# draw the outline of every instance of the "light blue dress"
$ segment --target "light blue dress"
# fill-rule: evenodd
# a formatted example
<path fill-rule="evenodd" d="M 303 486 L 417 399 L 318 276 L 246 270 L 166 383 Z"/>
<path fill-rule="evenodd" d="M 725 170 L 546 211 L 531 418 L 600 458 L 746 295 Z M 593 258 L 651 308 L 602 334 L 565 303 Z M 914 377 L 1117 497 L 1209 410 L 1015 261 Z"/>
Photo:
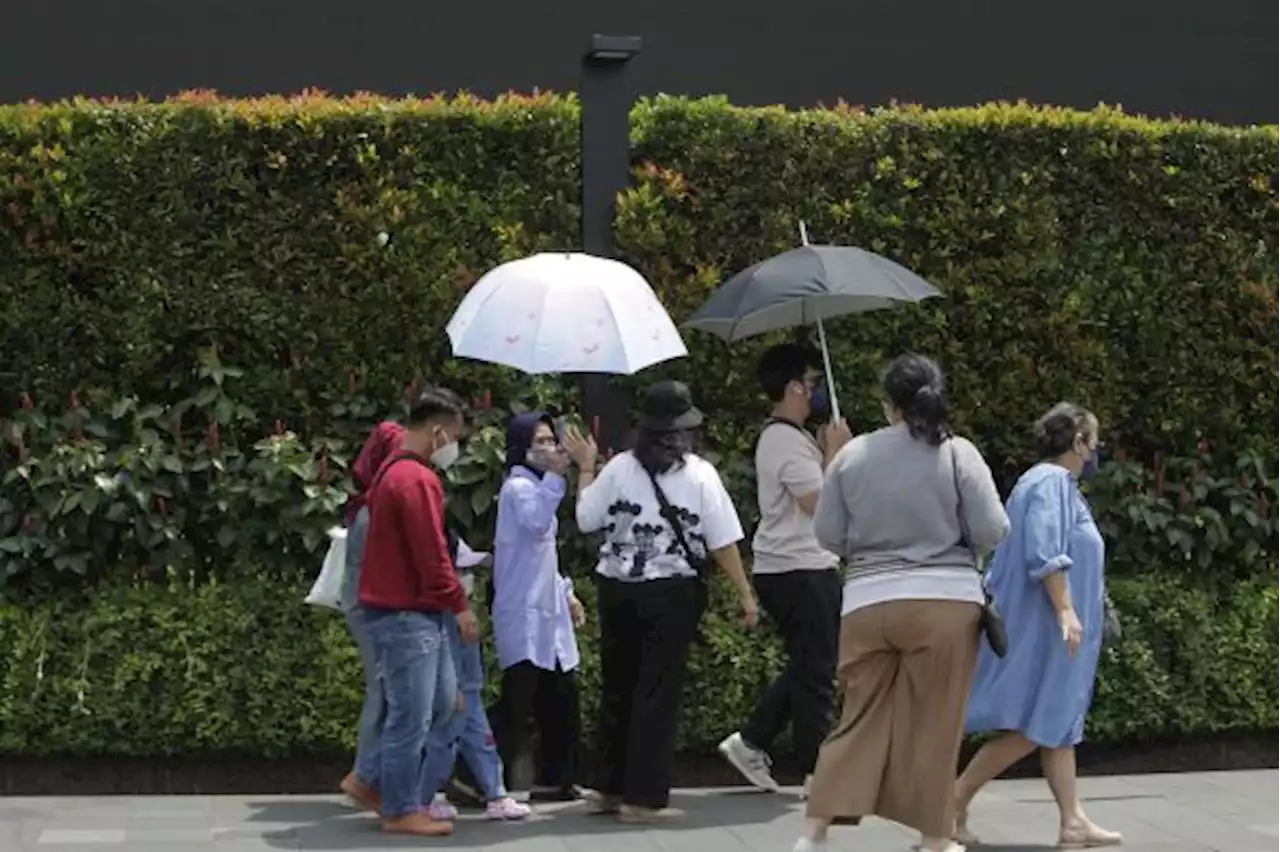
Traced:
<path fill-rule="evenodd" d="M 578 667 L 580 659 L 569 603 L 573 586 L 559 571 L 557 537 L 557 510 L 566 493 L 566 479 L 549 471 L 540 478 L 531 470 L 517 464 L 511 471 L 500 490 L 494 548 L 494 604 L 491 612 L 498 665 L 504 670 L 526 660 L 541 670 L 570 672 Z"/>
<path fill-rule="evenodd" d="M 1044 748 L 1073 747 L 1083 739 L 1085 719 L 1091 702 L 1102 641 L 1105 584 L 1103 540 L 1074 475 L 1057 464 L 1040 463 L 1022 475 L 1005 505 L 1012 531 L 995 552 L 989 568 L 988 585 L 1007 624 L 1009 646 L 1006 658 L 996 657 L 983 641 L 967 713 L 966 732 L 1017 731 Z M 1065 571 L 1073 604 L 1085 630 L 1083 640 L 1074 657 L 1070 656 L 1042 579 L 1055 571 Z"/>

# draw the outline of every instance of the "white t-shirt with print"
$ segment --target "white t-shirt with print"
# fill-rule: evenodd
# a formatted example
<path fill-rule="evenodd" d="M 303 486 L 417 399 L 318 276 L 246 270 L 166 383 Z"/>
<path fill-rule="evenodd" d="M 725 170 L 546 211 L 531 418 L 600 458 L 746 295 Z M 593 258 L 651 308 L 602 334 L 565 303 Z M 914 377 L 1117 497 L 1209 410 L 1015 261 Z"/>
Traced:
<path fill-rule="evenodd" d="M 697 576 L 668 522 L 664 519 L 649 476 L 630 451 L 613 457 L 602 469 L 597 479 L 579 493 L 576 511 L 577 524 L 582 532 L 602 531 L 605 536 L 596 570 L 603 577 L 624 581 L 636 581 Z M 702 458 L 689 453 L 683 465 L 657 476 L 658 482 L 681 522 L 687 543 L 698 558 L 742 540 L 744 536 L 738 514 L 716 469 Z"/>

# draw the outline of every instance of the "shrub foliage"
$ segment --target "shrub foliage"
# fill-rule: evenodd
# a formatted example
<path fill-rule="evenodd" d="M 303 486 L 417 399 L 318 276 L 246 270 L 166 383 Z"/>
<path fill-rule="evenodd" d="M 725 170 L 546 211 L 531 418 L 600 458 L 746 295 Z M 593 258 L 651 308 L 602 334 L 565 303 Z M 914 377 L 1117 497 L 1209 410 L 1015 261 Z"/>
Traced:
<path fill-rule="evenodd" d="M 413 101 L 304 97 L 233 103 L 195 94 L 165 104 L 73 103 L 0 107 L 0 645 L 0 753 L 148 754 L 224 750 L 278 754 L 349 746 L 361 679 L 341 621 L 298 603 L 349 485 L 347 465 L 364 433 L 419 380 L 447 383 L 475 399 L 474 435 L 452 478 L 451 514 L 478 546 L 490 536 L 505 415 L 523 407 L 575 408 L 573 385 L 450 360 L 442 328 L 462 292 L 491 265 L 534 251 L 574 248 L 578 226 L 578 104 L 555 96 Z M 1276 442 L 1269 427 L 1277 394 L 1277 142 L 1275 132 L 1006 105 L 954 110 L 803 111 L 732 108 L 722 101 L 655 98 L 633 111 L 633 184 L 619 199 L 616 227 L 621 253 L 648 277 L 678 322 L 731 272 L 795 244 L 801 218 L 818 241 L 862 245 L 896 258 L 938 284 L 943 299 L 830 324 L 840 396 L 855 428 L 872 428 L 881 415 L 875 373 L 886 358 L 909 348 L 940 356 L 952 378 L 956 428 L 976 440 L 1006 487 L 1030 459 L 1026 424 L 1060 397 L 1090 405 L 1102 419 L 1110 460 L 1089 487 L 1111 554 L 1114 595 L 1127 623 L 1124 643 L 1106 653 L 1091 736 L 1126 740 L 1276 725 Z M 690 358 L 646 373 L 686 378 L 710 418 L 705 437 L 750 527 L 754 509 L 749 452 L 763 412 L 749 365 L 780 334 L 733 346 L 688 334 Z M 743 637 L 724 602 L 709 614 L 694 659 L 683 745 L 706 748 L 740 715 L 781 658 L 774 640 Z M 564 556 L 571 572 L 589 572 L 591 543 L 565 525 Z M 587 630 L 584 695 L 594 698 L 595 657 Z"/>

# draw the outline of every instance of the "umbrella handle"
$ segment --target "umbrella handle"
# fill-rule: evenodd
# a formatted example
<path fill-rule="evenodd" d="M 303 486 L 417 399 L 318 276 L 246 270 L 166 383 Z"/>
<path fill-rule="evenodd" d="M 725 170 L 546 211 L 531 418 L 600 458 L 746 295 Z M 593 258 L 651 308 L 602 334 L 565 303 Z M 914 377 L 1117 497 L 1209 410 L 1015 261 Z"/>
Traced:
<path fill-rule="evenodd" d="M 840 412 L 828 345 L 824 327 L 821 317 L 819 316 L 816 323 L 823 360 L 826 382 L 831 405 L 832 423 L 838 422 L 840 418 Z"/>

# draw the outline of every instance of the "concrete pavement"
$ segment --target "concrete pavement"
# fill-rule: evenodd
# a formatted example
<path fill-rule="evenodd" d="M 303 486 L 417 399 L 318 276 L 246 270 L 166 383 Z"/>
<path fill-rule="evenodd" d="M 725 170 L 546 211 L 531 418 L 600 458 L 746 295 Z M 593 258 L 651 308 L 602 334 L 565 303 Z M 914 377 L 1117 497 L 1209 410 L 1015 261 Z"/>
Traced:
<path fill-rule="evenodd" d="M 493 824 L 465 813 L 452 838 L 425 840 L 390 838 L 378 832 L 374 818 L 352 810 L 340 797 L 280 796 L 0 798 L 0 852 L 271 852 L 275 850 L 359 850 L 363 852 L 425 848 L 495 852 L 789 852 L 801 824 L 802 806 L 795 796 L 720 789 L 680 792 L 673 803 L 687 808 L 690 816 L 683 825 L 652 829 L 623 826 L 606 817 L 587 816 L 581 806 L 545 806 L 527 823 Z M 1278 847 L 1276 770 L 1082 778 L 1081 785 L 1090 813 L 1100 824 L 1124 832 L 1130 852 L 1272 852 Z M 1045 784 L 1038 780 L 998 781 L 973 805 L 970 825 L 993 852 L 1044 852 L 1056 838 L 1056 812 Z M 832 849 L 866 852 L 907 852 L 915 837 L 893 824 L 873 820 L 858 828 L 837 828 L 832 831 Z"/>

